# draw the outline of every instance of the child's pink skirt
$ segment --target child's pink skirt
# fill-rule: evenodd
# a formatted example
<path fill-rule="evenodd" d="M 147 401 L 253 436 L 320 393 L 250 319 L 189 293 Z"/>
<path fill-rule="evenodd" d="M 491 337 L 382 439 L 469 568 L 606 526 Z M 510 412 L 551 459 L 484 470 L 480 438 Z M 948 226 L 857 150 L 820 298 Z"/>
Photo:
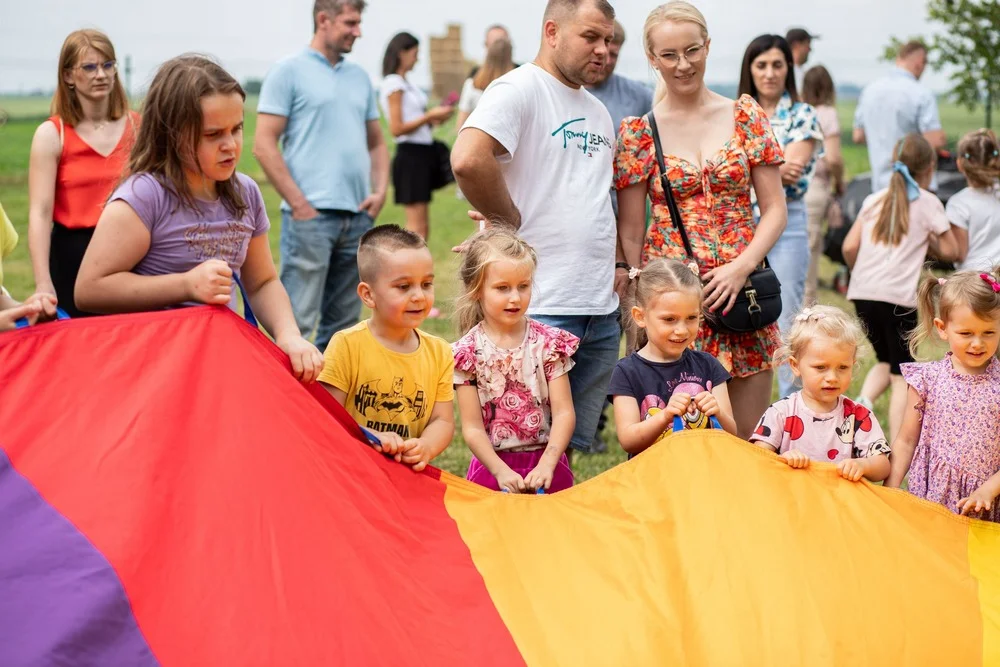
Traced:
<path fill-rule="evenodd" d="M 503 451 L 497 452 L 499 457 L 515 472 L 525 478 L 536 467 L 544 452 L 544 448 L 531 451 Z M 552 482 L 546 493 L 552 493 L 569 488 L 573 485 L 574 479 L 567 456 L 563 454 L 555 467 Z M 482 463 L 474 456 L 471 461 L 467 475 L 468 480 L 495 491 L 500 490 L 496 479 Z"/>

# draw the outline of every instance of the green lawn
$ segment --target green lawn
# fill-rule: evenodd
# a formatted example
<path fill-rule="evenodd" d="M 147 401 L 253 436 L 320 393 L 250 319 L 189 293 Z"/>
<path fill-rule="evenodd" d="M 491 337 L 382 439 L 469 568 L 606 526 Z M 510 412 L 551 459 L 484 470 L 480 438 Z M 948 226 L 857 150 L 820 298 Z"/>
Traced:
<path fill-rule="evenodd" d="M 48 100 L 40 98 L 16 98 L 0 97 L 0 109 L 8 112 L 10 118 L 0 131 L 0 200 L 21 236 L 21 241 L 11 257 L 4 261 L 5 284 L 15 297 L 22 298 L 31 293 L 33 285 L 27 245 L 28 202 L 27 187 L 28 156 L 32 135 L 39 122 L 48 115 Z M 431 208 L 431 234 L 429 242 L 437 263 L 437 304 L 446 316 L 450 314 L 456 293 L 458 260 L 449 249 L 472 232 L 473 226 L 466 216 L 467 203 L 456 198 L 453 186 L 436 193 Z M 252 154 L 256 101 L 252 99 L 247 104 L 246 142 L 239 169 L 254 177 L 261 185 L 272 224 L 271 245 L 277 258 L 280 223 L 279 197 L 265 179 Z M 624 454 L 615 442 L 613 426 L 609 425 L 606 435 L 612 443 L 607 454 L 575 456 L 574 467 L 578 480 L 589 478 L 624 460 Z M 844 103 L 839 108 L 842 125 L 845 129 L 844 152 L 849 175 L 868 170 L 865 148 L 849 143 L 853 103 Z M 965 131 L 979 127 L 981 117 L 954 106 L 941 105 L 942 119 L 953 144 Z M 458 433 L 452 446 L 435 461 L 437 466 L 463 476 L 469 460 L 468 450 Z M 455 340 L 455 332 L 448 319 L 426 321 L 425 329 L 449 340 Z M 403 208 L 392 204 L 391 200 L 378 219 L 380 223 L 404 224 Z M 850 308 L 839 295 L 824 290 L 820 298 L 825 302 Z M 855 377 L 852 392 L 857 391 L 871 361 L 864 359 Z M 886 429 L 887 396 L 876 403 L 876 412 Z M 454 137 L 453 122 L 439 128 L 438 135 L 450 143 Z M 834 268 L 826 263 L 821 272 L 828 280 Z"/>

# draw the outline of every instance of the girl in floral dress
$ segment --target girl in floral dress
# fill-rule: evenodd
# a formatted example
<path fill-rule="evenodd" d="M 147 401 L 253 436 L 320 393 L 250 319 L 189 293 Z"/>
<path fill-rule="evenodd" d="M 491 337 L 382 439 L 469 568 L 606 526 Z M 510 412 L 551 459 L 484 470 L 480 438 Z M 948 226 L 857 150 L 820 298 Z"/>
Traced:
<path fill-rule="evenodd" d="M 460 273 L 464 288 L 455 311 L 463 337 L 452 346 L 455 359 L 455 383 L 463 436 L 474 456 L 466 478 L 490 489 L 517 493 L 562 490 L 574 484 L 566 452 L 576 422 L 568 374 L 574 363 L 571 357 L 580 343 L 576 336 L 528 318 L 526 314 L 531 298 L 533 276 L 537 261 L 534 250 L 512 232 L 498 226 L 474 236 L 464 255 Z"/>
<path fill-rule="evenodd" d="M 691 4 L 675 0 L 652 10 L 645 24 L 644 41 L 648 59 L 661 75 L 665 96 L 659 93 L 653 110 L 661 136 L 666 169 L 695 257 L 688 259 L 681 238 L 669 214 L 648 117 L 625 118 L 620 126 L 615 163 L 615 186 L 618 191 L 621 252 L 616 281 L 620 291 L 627 282 L 628 269 L 660 257 L 695 261 L 699 267 L 707 310 L 728 312 L 749 276 L 770 251 L 786 224 L 785 200 L 779 169 L 784 157 L 761 107 L 748 95 L 735 102 L 709 91 L 704 82 L 710 47 L 705 19 Z M 719 333 L 703 322 L 693 347 L 716 357 L 733 377 L 729 384 L 738 436 L 748 438 L 771 400 L 772 356 L 779 345 L 777 324 L 746 334 Z M 751 206 L 751 186 L 755 190 L 761 211 L 760 222 L 755 224 Z M 652 223 L 646 234 L 644 222 L 647 196 L 652 206 Z"/>
<path fill-rule="evenodd" d="M 1000 267 L 995 267 L 991 273 L 961 272 L 946 279 L 928 275 L 923 279 L 918 292 L 919 323 L 911 342 L 913 352 L 934 332 L 949 345 L 950 351 L 944 359 L 935 362 L 903 364 L 902 371 L 909 393 L 903 424 L 892 447 L 891 472 L 885 485 L 898 488 L 909 471 L 909 492 L 964 514 L 974 514 L 991 521 L 1000 522 L 1000 510 L 995 501 L 1000 492 L 1000 362 L 996 357 L 1000 335 Z"/>

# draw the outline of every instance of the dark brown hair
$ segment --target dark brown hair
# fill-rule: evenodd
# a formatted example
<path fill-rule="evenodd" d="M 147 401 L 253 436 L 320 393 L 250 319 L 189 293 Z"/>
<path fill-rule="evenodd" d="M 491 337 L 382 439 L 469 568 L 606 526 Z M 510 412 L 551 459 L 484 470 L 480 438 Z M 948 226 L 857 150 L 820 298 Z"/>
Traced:
<path fill-rule="evenodd" d="M 749 95 L 759 102 L 759 93 L 753 80 L 752 71 L 752 62 L 763 53 L 777 47 L 783 54 L 786 64 L 786 70 L 785 91 L 789 93 L 793 102 L 799 101 L 794 72 L 794 62 L 790 47 L 784 37 L 776 34 L 767 34 L 759 36 L 750 42 L 745 52 L 742 64 L 738 95 Z"/>
<path fill-rule="evenodd" d="M 383 77 L 398 73 L 401 61 L 400 57 L 402 53 L 418 46 L 420 42 L 415 36 L 408 32 L 399 32 L 390 39 L 383 57 L 382 72 Z"/>
<path fill-rule="evenodd" d="M 73 126 L 79 123 L 83 116 L 82 108 L 75 90 L 65 80 L 64 74 L 78 66 L 80 58 L 87 48 L 95 49 L 104 59 L 117 61 L 113 45 L 108 37 L 98 30 L 85 29 L 72 32 L 65 39 L 61 49 L 58 64 L 58 80 L 56 90 L 51 103 L 51 113 L 59 117 L 64 123 Z M 108 112 L 111 120 L 119 120 L 128 110 L 128 102 L 125 90 L 116 72 L 111 87 Z"/>
<path fill-rule="evenodd" d="M 909 201 L 907 195 L 907 183 L 902 173 L 892 171 L 888 188 L 885 195 L 881 199 L 881 206 L 877 220 L 872 230 L 872 242 L 897 246 L 908 232 L 909 220 Z M 898 161 L 905 165 L 914 179 L 934 166 L 936 159 L 934 151 L 927 140 L 919 133 L 913 133 L 906 136 L 897 143 L 893 153 L 893 162 Z"/>
<path fill-rule="evenodd" d="M 809 69 L 803 77 L 802 92 L 802 101 L 815 107 L 825 105 L 832 106 L 836 104 L 836 95 L 834 83 L 831 76 L 825 67 L 819 65 Z"/>
<path fill-rule="evenodd" d="M 405 249 L 418 249 L 427 247 L 424 239 L 420 235 L 395 225 L 388 224 L 376 226 L 364 233 L 360 239 L 357 254 L 357 258 L 360 278 L 362 282 L 372 283 L 376 280 L 380 254 Z"/>
<path fill-rule="evenodd" d="M 1000 145 L 994 132 L 988 129 L 981 129 L 965 134 L 958 144 L 957 151 L 962 169 L 970 186 L 974 188 L 988 188 L 994 186 L 1000 177 Z"/>
<path fill-rule="evenodd" d="M 204 55 L 186 54 L 167 61 L 157 70 L 146 96 L 142 111 L 142 119 L 124 176 L 146 173 L 151 175 L 179 199 L 181 205 L 196 211 L 196 202 L 185 175 L 185 167 L 198 169 L 197 150 L 201 135 L 203 120 L 200 99 L 214 94 L 225 95 L 238 94 L 244 101 L 246 96 L 239 83 L 218 64 Z M 216 188 L 220 201 L 233 216 L 241 219 L 249 209 L 235 171 L 226 181 L 217 182 Z"/>

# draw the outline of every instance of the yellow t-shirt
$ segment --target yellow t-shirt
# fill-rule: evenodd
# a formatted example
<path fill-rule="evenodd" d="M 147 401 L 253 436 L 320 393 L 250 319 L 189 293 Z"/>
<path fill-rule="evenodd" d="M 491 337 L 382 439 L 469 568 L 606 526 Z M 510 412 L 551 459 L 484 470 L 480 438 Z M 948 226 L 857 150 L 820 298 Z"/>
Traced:
<path fill-rule="evenodd" d="M 404 439 L 419 437 L 430 419 L 435 403 L 454 401 L 453 375 L 454 361 L 450 345 L 441 338 L 416 330 L 420 340 L 418 349 L 411 353 L 399 353 L 388 349 L 376 340 L 370 331 L 366 320 L 351 328 L 335 334 L 325 352 L 325 366 L 318 380 L 346 392 L 346 410 L 361 426 L 374 431 L 394 431 Z"/>
<path fill-rule="evenodd" d="M 18 236 L 11 222 L 4 211 L 2 205 L 0 205 L 0 287 L 3 287 L 3 273 L 2 260 L 11 254 L 18 241 Z"/>

